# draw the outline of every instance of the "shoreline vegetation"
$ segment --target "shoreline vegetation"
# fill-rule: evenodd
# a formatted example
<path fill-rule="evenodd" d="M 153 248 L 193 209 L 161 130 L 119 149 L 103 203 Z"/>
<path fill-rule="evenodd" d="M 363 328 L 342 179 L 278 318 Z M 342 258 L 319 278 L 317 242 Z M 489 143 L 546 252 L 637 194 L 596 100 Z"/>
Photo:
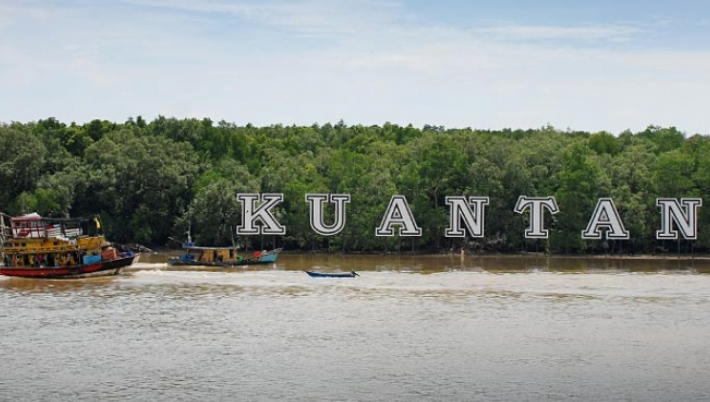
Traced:
<path fill-rule="evenodd" d="M 669 252 L 654 254 L 631 254 L 625 253 L 621 254 L 585 253 L 566 254 L 560 253 L 549 253 L 529 251 L 485 252 L 476 252 L 464 251 L 463 259 L 490 258 L 520 258 L 553 259 L 557 258 L 572 259 L 583 259 L 654 260 L 710 260 L 710 253 L 680 253 Z M 408 250 L 394 251 L 354 251 L 342 252 L 338 250 L 305 250 L 297 249 L 295 250 L 285 250 L 280 253 L 284 255 L 293 255 L 366 256 L 441 257 L 462 258 L 460 251 L 445 250 L 437 251 L 418 250 L 412 251 Z M 176 254 L 182 249 L 171 247 L 158 247 L 147 252 L 154 254 Z M 248 250 L 249 251 L 259 250 L 258 249 Z"/>
<path fill-rule="evenodd" d="M 31 212 L 58 217 L 100 215 L 108 237 L 121 244 L 137 243 L 152 248 L 175 246 L 170 239 L 185 239 L 188 230 L 196 243 L 210 246 L 239 245 L 247 249 L 283 248 L 290 251 L 344 253 L 422 254 L 466 250 L 466 257 L 481 255 L 518 255 L 537 252 L 541 255 L 592 258 L 638 258 L 643 255 L 695 259 L 710 255 L 710 138 L 702 133 L 683 133 L 673 127 L 648 126 L 644 131 L 615 133 L 560 130 L 551 126 L 522 130 L 484 130 L 426 125 L 421 128 L 386 123 L 381 126 L 347 125 L 343 122 L 297 126 L 276 125 L 257 127 L 207 119 L 177 119 L 160 116 L 149 122 L 137 115 L 122 122 L 96 120 L 83 124 L 67 123 L 51 118 L 30 122 L 0 123 L 0 203 L 3 212 L 13 216 Z M 282 193 L 285 199 L 272 210 L 287 232 L 285 236 L 235 236 L 235 227 L 242 222 L 238 193 Z M 656 240 L 661 221 L 655 199 L 660 198 L 700 198 L 704 201 L 697 214 L 697 240 Z M 445 196 L 485 196 L 491 199 L 485 210 L 485 238 L 445 237 L 449 211 Z M 353 200 L 347 205 L 345 230 L 335 236 L 322 236 L 312 232 L 305 194 L 351 194 Z M 622 221 L 632 237 L 628 240 L 589 240 L 580 238 L 599 198 L 612 198 Z M 394 194 L 405 196 L 423 235 L 414 237 L 379 237 L 374 234 Z M 545 227 L 551 231 L 548 239 L 525 239 L 528 215 L 513 212 L 518 196 L 555 197 L 561 212 L 545 216 Z M 333 210 L 325 209 L 325 222 L 332 218 Z"/>
<path fill-rule="evenodd" d="M 530 252 L 509 252 L 501 253 L 490 252 L 486 253 L 466 253 L 462 259 L 491 258 L 509 258 L 552 259 L 606 260 L 706 260 L 710 261 L 710 254 L 705 253 L 701 254 L 676 254 L 670 253 L 660 254 L 600 254 L 549 254 Z M 422 251 L 382 252 L 350 252 L 346 253 L 322 251 L 308 251 L 299 250 L 295 251 L 283 251 L 282 254 L 287 255 L 293 254 L 314 255 L 328 255 L 335 256 L 339 255 L 350 256 L 387 256 L 420 257 L 450 257 L 453 259 L 461 259 L 460 252 L 444 252 L 434 253 Z"/>

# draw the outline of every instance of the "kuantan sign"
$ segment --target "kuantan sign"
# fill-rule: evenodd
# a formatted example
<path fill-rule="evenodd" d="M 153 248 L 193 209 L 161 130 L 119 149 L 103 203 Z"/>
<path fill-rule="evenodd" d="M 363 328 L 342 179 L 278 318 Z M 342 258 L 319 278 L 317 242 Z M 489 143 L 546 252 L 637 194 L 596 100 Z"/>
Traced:
<path fill-rule="evenodd" d="M 660 210 L 660 229 L 656 231 L 656 239 L 678 239 L 679 233 L 687 240 L 695 240 L 697 236 L 697 208 L 702 205 L 702 198 L 656 198 L 656 204 Z M 250 193 L 236 195 L 241 204 L 242 222 L 235 231 L 240 235 L 255 235 L 259 234 L 284 235 L 287 229 L 279 223 L 272 213 L 272 208 L 283 200 L 283 194 L 267 194 Z M 484 238 L 485 208 L 489 203 L 489 197 L 479 196 L 447 196 L 444 201 L 449 207 L 449 224 L 445 231 L 445 237 L 465 237 Z M 309 204 L 310 214 L 310 225 L 316 233 L 326 236 L 336 235 L 344 229 L 346 222 L 346 206 L 351 200 L 350 194 L 306 194 L 305 201 Z M 616 239 L 625 240 L 630 238 L 630 233 L 624 226 L 613 200 L 609 198 L 600 198 L 592 212 L 586 228 L 580 232 L 583 239 Z M 396 226 L 399 236 L 421 236 L 422 230 L 417 224 L 405 197 L 401 195 L 393 195 L 379 225 L 375 230 L 376 236 L 394 236 Z M 546 239 L 550 232 L 545 227 L 545 213 L 556 214 L 560 212 L 555 197 L 534 197 L 520 196 L 514 209 L 518 214 L 528 213 L 529 225 L 525 232 L 525 238 Z M 326 202 L 333 205 L 333 223 L 325 223 L 323 211 Z"/>

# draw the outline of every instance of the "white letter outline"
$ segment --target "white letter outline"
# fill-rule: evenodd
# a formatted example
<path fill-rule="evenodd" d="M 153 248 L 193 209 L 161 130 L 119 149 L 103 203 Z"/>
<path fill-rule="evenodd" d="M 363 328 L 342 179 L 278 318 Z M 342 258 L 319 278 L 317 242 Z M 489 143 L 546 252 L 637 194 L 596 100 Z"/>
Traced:
<path fill-rule="evenodd" d="M 247 193 L 248 194 L 239 193 L 236 198 L 242 203 L 241 214 L 242 212 L 242 224 L 237 226 L 236 231 L 237 235 L 251 235 L 258 234 L 281 235 L 286 235 L 286 228 L 281 225 L 275 218 L 270 210 L 275 205 L 283 201 L 283 193 L 275 194 L 261 194 Z M 258 208 L 254 208 L 255 201 L 261 199 L 262 203 Z M 257 219 L 263 224 L 255 228 L 254 224 Z"/>
<path fill-rule="evenodd" d="M 586 229 L 582 233 L 582 239 L 602 239 L 600 227 L 606 227 L 607 229 L 604 234 L 606 239 L 613 239 L 628 240 L 630 236 L 629 232 L 625 229 L 614 203 L 611 198 L 606 197 L 599 199 Z"/>
<path fill-rule="evenodd" d="M 305 194 L 305 200 L 309 203 L 310 215 L 310 224 L 312 229 L 318 234 L 325 236 L 330 236 L 338 234 L 344 229 L 346 221 L 345 204 L 350 202 L 351 198 L 350 194 Z M 323 221 L 323 203 L 326 201 L 334 205 L 334 223 L 331 225 L 326 225 Z"/>
<path fill-rule="evenodd" d="M 529 197 L 520 195 L 513 212 L 521 214 L 530 206 L 529 227 L 525 231 L 525 238 L 538 239 L 547 239 L 549 236 L 549 230 L 544 228 L 544 214 L 546 209 L 553 215 L 559 213 L 559 208 L 553 196 L 543 197 Z"/>
<path fill-rule="evenodd" d="M 450 206 L 449 225 L 445 230 L 445 237 L 466 237 L 466 230 L 461 227 L 460 223 L 462 217 L 466 227 L 471 233 L 471 238 L 480 238 L 484 237 L 485 214 L 485 206 L 489 204 L 489 197 L 470 196 L 467 203 L 466 196 L 446 196 L 445 203 Z"/>
<path fill-rule="evenodd" d="M 394 232 L 391 227 L 394 223 L 401 225 L 398 229 L 399 236 L 421 236 L 422 230 L 416 223 L 405 197 L 401 195 L 393 195 L 388 205 L 388 207 L 382 219 L 380 226 L 376 229 L 375 233 L 377 237 L 390 237 L 394 236 Z"/>
<path fill-rule="evenodd" d="M 676 225 L 686 240 L 697 240 L 697 208 L 702 205 L 702 198 L 681 198 L 680 204 L 676 198 L 656 198 L 656 205 L 661 208 L 661 229 L 656 232 L 656 239 L 678 239 L 678 230 L 673 229 L 673 221 L 675 221 Z"/>

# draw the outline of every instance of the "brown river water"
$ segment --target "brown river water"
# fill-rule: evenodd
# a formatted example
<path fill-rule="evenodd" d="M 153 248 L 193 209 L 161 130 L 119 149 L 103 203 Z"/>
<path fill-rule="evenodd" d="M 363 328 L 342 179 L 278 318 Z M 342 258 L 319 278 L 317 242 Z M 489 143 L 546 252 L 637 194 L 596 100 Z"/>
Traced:
<path fill-rule="evenodd" d="M 274 266 L 221 269 L 191 267 L 169 268 L 166 253 L 144 254 L 139 262 L 121 276 L 80 280 L 34 280 L 0 277 L 0 401 L 709 401 L 710 393 L 710 259 L 492 257 L 426 256 L 351 256 L 312 254 L 283 254 Z M 358 271 L 358 278 L 310 278 L 302 270 Z"/>

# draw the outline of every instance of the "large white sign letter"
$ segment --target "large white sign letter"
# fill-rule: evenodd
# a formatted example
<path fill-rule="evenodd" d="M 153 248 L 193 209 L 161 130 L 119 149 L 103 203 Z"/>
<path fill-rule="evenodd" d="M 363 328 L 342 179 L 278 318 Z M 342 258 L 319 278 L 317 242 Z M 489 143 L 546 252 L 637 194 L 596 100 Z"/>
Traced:
<path fill-rule="evenodd" d="M 236 233 L 240 235 L 268 234 L 277 235 L 285 235 L 286 230 L 275 218 L 270 210 L 275 205 L 283 201 L 283 194 L 262 194 L 261 199 L 262 203 L 257 209 L 254 202 L 260 199 L 259 194 L 250 194 L 237 194 L 237 198 L 242 204 L 241 212 L 242 216 L 242 224 L 236 227 Z M 257 219 L 263 224 L 256 228 L 254 224 Z"/>
<path fill-rule="evenodd" d="M 521 214 L 529 207 L 530 208 L 529 223 L 529 227 L 525 232 L 525 238 L 538 238 L 547 239 L 549 236 L 549 230 L 544 228 L 544 210 L 547 209 L 551 214 L 555 214 L 559 212 L 558 206 L 554 197 L 533 197 L 519 196 L 518 200 L 514 209 L 514 212 Z"/>
<path fill-rule="evenodd" d="M 350 194 L 305 194 L 305 200 L 309 203 L 310 215 L 310 224 L 312 229 L 317 233 L 321 235 L 328 236 L 334 235 L 340 233 L 343 229 L 346 223 L 345 204 L 351 201 Z M 323 221 L 323 205 L 326 200 L 334 205 L 334 223 L 331 225 L 326 225 Z"/>
<path fill-rule="evenodd" d="M 685 239 L 690 240 L 697 240 L 697 207 L 702 205 L 702 198 L 682 198 L 679 204 L 678 199 L 670 198 L 656 198 L 656 205 L 661 207 L 661 230 L 656 232 L 656 239 L 678 239 L 678 230 L 673 229 L 673 223 L 674 221 Z"/>
<path fill-rule="evenodd" d="M 629 239 L 629 233 L 624 227 L 614 203 L 611 198 L 600 198 L 586 229 L 582 233 L 582 238 L 587 239 L 602 239 L 600 228 L 607 228 L 605 235 L 606 239 Z"/>
<path fill-rule="evenodd" d="M 380 237 L 385 236 L 395 236 L 391 226 L 394 224 L 399 224 L 399 236 L 421 236 L 422 230 L 417 226 L 408 204 L 404 196 L 398 195 L 393 195 L 380 225 L 376 230 L 376 236 Z"/>
<path fill-rule="evenodd" d="M 466 232 L 460 225 L 462 217 L 466 226 L 471 233 L 471 237 L 476 238 L 484 237 L 484 229 L 485 207 L 489 202 L 489 197 L 480 197 L 470 196 L 467 203 L 466 196 L 446 196 L 445 203 L 450 206 L 450 219 L 449 226 L 445 231 L 445 237 L 466 237 Z"/>

